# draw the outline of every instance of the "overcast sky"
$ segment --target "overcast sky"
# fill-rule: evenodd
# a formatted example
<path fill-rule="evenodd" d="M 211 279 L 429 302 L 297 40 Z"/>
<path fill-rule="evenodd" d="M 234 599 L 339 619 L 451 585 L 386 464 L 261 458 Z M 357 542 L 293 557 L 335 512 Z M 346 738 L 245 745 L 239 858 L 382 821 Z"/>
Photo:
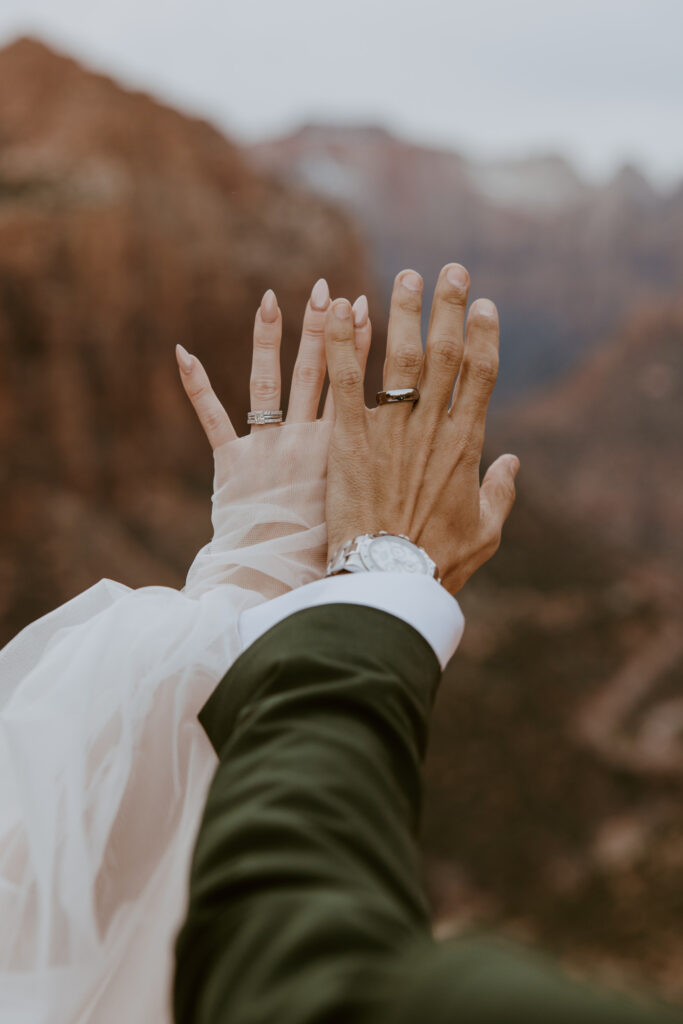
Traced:
<path fill-rule="evenodd" d="M 636 162 L 663 184 L 683 178 L 683 0 L 389 0 L 171 0 L 0 0 L 0 44 L 25 33 L 36 35 L 135 86 L 142 87 L 183 108 L 206 115 L 235 138 L 254 139 L 285 133 L 306 120 L 377 122 L 415 141 L 465 150 L 477 156 L 517 155 L 558 149 L 575 159 L 587 173 L 602 176 L 624 161 Z"/>

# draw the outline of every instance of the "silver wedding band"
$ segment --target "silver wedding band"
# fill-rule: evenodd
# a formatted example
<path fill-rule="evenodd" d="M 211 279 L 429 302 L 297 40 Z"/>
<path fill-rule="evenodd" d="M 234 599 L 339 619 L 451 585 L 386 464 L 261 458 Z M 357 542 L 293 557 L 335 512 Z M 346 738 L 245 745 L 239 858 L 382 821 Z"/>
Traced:
<path fill-rule="evenodd" d="M 283 414 L 282 410 L 258 410 L 254 411 L 249 411 L 247 415 L 247 425 L 262 425 L 274 423 L 282 423 L 283 419 Z"/>
<path fill-rule="evenodd" d="M 419 390 L 416 388 L 398 388 L 378 391 L 376 397 L 377 405 L 389 404 L 403 402 L 416 403 L 419 398 Z"/>

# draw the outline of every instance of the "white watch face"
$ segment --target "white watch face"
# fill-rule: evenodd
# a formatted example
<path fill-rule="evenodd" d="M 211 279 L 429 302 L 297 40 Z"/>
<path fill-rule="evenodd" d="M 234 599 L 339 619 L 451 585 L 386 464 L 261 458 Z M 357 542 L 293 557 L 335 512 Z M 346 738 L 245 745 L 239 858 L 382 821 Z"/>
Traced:
<path fill-rule="evenodd" d="M 364 544 L 361 556 L 367 568 L 387 572 L 395 571 L 417 573 L 431 573 L 432 569 L 430 562 L 426 555 L 410 542 L 399 537 L 393 536 L 383 536 L 370 539 Z"/>

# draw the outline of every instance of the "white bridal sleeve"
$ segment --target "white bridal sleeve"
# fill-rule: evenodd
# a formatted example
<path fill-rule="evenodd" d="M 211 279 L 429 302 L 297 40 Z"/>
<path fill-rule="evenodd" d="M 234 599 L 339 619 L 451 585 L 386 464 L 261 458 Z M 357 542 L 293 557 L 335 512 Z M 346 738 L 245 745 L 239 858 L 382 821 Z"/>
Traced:
<path fill-rule="evenodd" d="M 136 590 L 106 579 L 24 629 L 0 653 L 0 1021 L 63 1024 L 125 1020 L 127 1024 L 171 1022 L 170 989 L 173 939 L 184 912 L 190 856 L 216 757 L 195 716 L 240 651 L 239 616 L 245 610 L 322 575 L 325 560 L 324 479 L 330 424 L 319 422 L 285 426 L 229 442 L 216 451 L 211 541 L 195 558 L 182 591 L 152 586 Z"/>

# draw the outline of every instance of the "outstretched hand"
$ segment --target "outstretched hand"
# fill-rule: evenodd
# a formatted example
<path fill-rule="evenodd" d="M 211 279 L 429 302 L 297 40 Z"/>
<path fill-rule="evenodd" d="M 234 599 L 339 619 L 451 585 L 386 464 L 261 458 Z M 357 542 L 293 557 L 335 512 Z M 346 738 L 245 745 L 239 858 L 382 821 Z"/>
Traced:
<path fill-rule="evenodd" d="M 326 371 L 324 336 L 326 312 L 330 305 L 330 294 L 326 279 L 320 278 L 314 286 L 305 309 L 299 349 L 293 372 L 286 423 L 314 422 L 317 418 Z M 274 292 L 270 288 L 263 297 L 254 321 L 252 366 L 250 382 L 251 410 L 280 410 L 281 393 L 280 350 L 282 335 L 282 315 Z M 199 359 L 179 345 L 175 349 L 183 386 L 214 451 L 223 444 L 236 439 L 238 435 L 223 405 L 216 395 L 206 372 Z M 364 372 L 371 341 L 371 327 L 366 296 L 362 295 L 353 304 L 354 348 L 359 364 Z M 321 419 L 328 421 L 334 419 L 334 400 L 329 390 Z M 251 426 L 251 433 L 277 429 L 277 424 Z"/>
<path fill-rule="evenodd" d="M 227 582 L 267 598 L 320 577 L 324 571 L 326 550 L 325 493 L 328 448 L 334 421 L 334 402 L 330 391 L 321 417 L 317 417 L 326 369 L 324 337 L 325 316 L 331 302 L 327 285 L 323 278 L 316 283 L 305 310 L 301 341 L 294 371 L 286 420 L 282 425 L 254 425 L 249 434 L 240 438 L 198 359 L 179 347 L 177 353 L 182 382 L 214 452 L 214 477 L 211 503 L 212 539 L 197 554 L 189 570 L 183 592 L 192 598 Z M 281 401 L 280 348 L 283 320 L 273 292 L 267 291 L 255 316 L 250 394 L 252 410 L 279 410 Z M 352 329 L 354 353 L 358 367 L 365 367 L 372 332 L 364 295 L 354 302 L 355 325 Z"/>
<path fill-rule="evenodd" d="M 495 305 L 485 298 L 473 303 L 466 319 L 470 275 L 457 263 L 443 267 L 435 291 L 424 355 L 420 328 L 423 282 L 415 271 L 403 271 L 395 280 L 391 302 L 383 389 L 420 388 L 418 403 L 385 404 L 369 410 L 364 405 L 362 371 L 355 352 L 352 309 L 345 299 L 336 300 L 328 309 L 325 325 L 328 370 L 337 412 L 329 453 L 327 498 L 328 554 L 332 557 L 342 544 L 362 534 L 383 531 L 405 535 L 424 548 L 438 566 L 444 586 L 455 595 L 472 573 L 498 549 L 502 528 L 515 500 L 514 479 L 519 463 L 515 455 L 502 455 L 490 466 L 480 487 L 479 474 L 487 409 L 498 371 L 499 322 Z"/>

